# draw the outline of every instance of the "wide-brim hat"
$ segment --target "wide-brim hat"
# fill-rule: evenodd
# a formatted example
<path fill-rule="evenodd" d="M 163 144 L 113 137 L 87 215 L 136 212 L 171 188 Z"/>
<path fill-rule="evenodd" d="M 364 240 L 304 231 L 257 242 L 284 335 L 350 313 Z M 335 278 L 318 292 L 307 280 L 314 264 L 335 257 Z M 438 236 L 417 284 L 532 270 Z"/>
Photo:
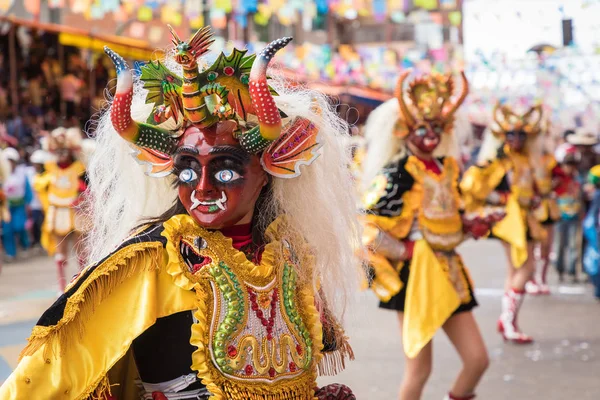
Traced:
<path fill-rule="evenodd" d="M 598 144 L 599 140 L 598 136 L 590 131 L 586 130 L 578 129 L 574 134 L 568 135 L 566 139 L 569 144 L 576 145 L 593 145 Z"/>

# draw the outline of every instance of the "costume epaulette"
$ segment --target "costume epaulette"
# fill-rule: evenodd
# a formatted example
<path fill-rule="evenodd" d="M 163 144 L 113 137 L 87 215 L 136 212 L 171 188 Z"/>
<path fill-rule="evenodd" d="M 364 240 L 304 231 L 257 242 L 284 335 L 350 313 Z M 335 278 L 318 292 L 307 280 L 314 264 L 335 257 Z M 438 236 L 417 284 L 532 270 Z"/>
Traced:
<path fill-rule="evenodd" d="M 409 157 L 403 157 L 386 165 L 373 181 L 363 198 L 363 205 L 366 211 L 370 214 L 386 217 L 394 217 L 400 215 L 402 211 L 403 202 L 402 197 L 407 191 L 411 190 L 415 180 L 406 169 L 406 164 Z"/>

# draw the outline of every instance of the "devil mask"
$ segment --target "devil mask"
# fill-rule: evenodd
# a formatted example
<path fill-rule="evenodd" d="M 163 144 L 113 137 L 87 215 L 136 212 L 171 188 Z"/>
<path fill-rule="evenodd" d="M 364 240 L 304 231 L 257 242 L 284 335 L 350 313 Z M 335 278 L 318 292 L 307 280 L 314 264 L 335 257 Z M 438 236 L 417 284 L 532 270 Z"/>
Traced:
<path fill-rule="evenodd" d="M 442 134 L 452 132 L 455 112 L 465 99 L 468 93 L 468 83 L 464 74 L 461 74 L 463 84 L 461 94 L 453 103 L 451 97 L 454 91 L 454 80 L 452 76 L 435 74 L 425 75 L 412 81 L 405 92 L 403 88 L 404 82 L 411 71 L 405 71 L 400 77 L 397 84 L 395 95 L 399 103 L 401 115 L 396 127 L 396 135 L 406 139 L 422 152 L 428 154 L 434 151 L 441 141 Z M 408 101 L 404 97 L 408 97 Z"/>
<path fill-rule="evenodd" d="M 104 49 L 114 63 L 117 71 L 117 88 L 110 114 L 113 127 L 119 135 L 134 147 L 136 160 L 145 167 L 147 174 L 156 177 L 175 175 L 179 198 L 190 215 L 203 227 L 217 229 L 250 221 L 255 204 L 262 189 L 268 181 L 267 174 L 277 178 L 292 178 L 301 174 L 300 165 L 309 165 L 319 156 L 318 128 L 310 121 L 302 117 L 290 118 L 277 108 L 275 98 L 277 93 L 268 85 L 266 73 L 268 64 L 275 54 L 290 42 L 291 38 L 275 40 L 257 55 L 247 55 L 245 50 L 234 49 L 230 56 L 221 53 L 213 65 L 201 71 L 197 60 L 206 53 L 213 41 L 210 27 L 202 28 L 187 42 L 182 41 L 170 27 L 175 48 L 175 59 L 182 67 L 184 76 L 178 76 L 158 61 L 152 61 L 143 66 L 140 78 L 147 90 L 146 103 L 153 103 L 153 111 L 145 122 L 134 121 L 130 115 L 133 96 L 133 75 L 126 62 L 109 48 Z"/>
<path fill-rule="evenodd" d="M 496 126 L 492 131 L 495 136 L 505 141 L 510 151 L 521 152 L 525 151 L 525 146 L 528 139 L 535 137 L 541 132 L 542 106 L 538 105 L 530 108 L 527 112 L 522 115 L 515 113 L 509 106 L 498 103 L 495 107 L 493 112 L 493 116 Z"/>

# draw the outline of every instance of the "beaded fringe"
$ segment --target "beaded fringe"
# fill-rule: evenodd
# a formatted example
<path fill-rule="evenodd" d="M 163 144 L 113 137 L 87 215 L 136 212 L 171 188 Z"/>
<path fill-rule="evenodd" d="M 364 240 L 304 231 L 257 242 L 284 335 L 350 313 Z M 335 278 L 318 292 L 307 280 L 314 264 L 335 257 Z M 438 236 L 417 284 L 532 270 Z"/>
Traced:
<path fill-rule="evenodd" d="M 348 341 L 348 337 L 342 337 L 341 344 L 338 349 L 330 352 L 324 352 L 321 360 L 318 365 L 318 374 L 321 376 L 333 376 L 344 370 L 346 358 L 354 361 L 355 357 L 352 348 Z"/>

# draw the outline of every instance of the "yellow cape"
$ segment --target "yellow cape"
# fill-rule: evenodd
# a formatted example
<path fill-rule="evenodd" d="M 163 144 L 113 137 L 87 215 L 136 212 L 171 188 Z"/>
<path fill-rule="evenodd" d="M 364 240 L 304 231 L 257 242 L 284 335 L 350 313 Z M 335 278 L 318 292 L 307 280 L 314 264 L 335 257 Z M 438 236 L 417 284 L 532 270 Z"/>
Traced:
<path fill-rule="evenodd" d="M 79 288 L 68 299 L 63 316 L 55 326 L 35 326 L 30 341 L 17 368 L 0 389 L 1 400 L 85 399 L 97 392 L 106 389 L 107 382 L 133 382 L 133 379 L 123 379 L 129 368 L 127 353 L 132 341 L 160 318 L 174 313 L 195 309 L 195 296 L 193 292 L 184 290 L 173 284 L 173 279 L 166 271 L 166 253 L 159 242 L 133 244 L 119 250 L 98 266 Z M 119 385 L 111 388 L 113 394 L 120 400 L 138 399 L 135 386 Z"/>

